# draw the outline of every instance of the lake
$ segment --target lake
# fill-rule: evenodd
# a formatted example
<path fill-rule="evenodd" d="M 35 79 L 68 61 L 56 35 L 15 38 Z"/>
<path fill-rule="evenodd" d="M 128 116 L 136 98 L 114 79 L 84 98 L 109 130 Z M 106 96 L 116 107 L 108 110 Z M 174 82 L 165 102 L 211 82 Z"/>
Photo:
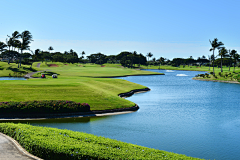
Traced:
<path fill-rule="evenodd" d="M 0 77 L 0 80 L 28 80 L 26 78 L 22 77 Z"/>
<path fill-rule="evenodd" d="M 177 153 L 199 158 L 223 160 L 227 159 L 236 160 L 240 158 L 240 109 L 239 105 L 240 95 L 240 84 L 235 84 L 223 83 L 192 80 L 192 77 L 203 72 L 189 71 L 148 70 L 164 73 L 166 75 L 139 76 L 125 77 L 121 78 L 129 81 L 147 86 L 151 89 L 151 91 L 134 95 L 126 99 L 134 102 L 139 105 L 140 109 L 136 112 L 120 115 L 101 117 L 63 119 L 58 119 L 35 121 L 27 121 L 33 125 L 47 126 L 84 132 L 119 140 L 148 147 Z"/>

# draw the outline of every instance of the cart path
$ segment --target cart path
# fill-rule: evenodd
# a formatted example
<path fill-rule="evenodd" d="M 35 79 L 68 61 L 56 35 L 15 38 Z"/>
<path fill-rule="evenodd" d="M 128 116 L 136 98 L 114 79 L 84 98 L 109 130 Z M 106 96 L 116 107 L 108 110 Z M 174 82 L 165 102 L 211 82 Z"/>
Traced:
<path fill-rule="evenodd" d="M 29 153 L 18 144 L 17 141 L 13 140 L 12 138 L 5 135 L 1 133 L 0 134 L 0 160 L 42 160 L 39 158 L 34 156 Z"/>
<path fill-rule="evenodd" d="M 42 71 L 35 71 L 37 72 L 32 72 L 25 75 L 23 76 L 26 78 L 34 78 L 31 76 L 39 72 L 44 72 Z M 38 63 L 37 66 L 39 68 L 41 64 L 42 63 Z M 47 69 L 47 70 L 44 71 L 51 71 Z"/>
<path fill-rule="evenodd" d="M 39 68 L 41 64 L 42 63 L 38 63 L 37 66 Z"/>

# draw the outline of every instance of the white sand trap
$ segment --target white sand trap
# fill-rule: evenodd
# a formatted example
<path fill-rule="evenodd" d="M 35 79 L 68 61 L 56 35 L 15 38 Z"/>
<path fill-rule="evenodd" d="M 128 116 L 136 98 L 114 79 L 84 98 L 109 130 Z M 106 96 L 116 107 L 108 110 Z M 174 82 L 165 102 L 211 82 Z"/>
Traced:
<path fill-rule="evenodd" d="M 178 74 L 175 76 L 187 76 L 189 75 L 183 74 Z"/>
<path fill-rule="evenodd" d="M 171 70 L 170 70 L 166 70 L 166 72 L 175 72 Z"/>

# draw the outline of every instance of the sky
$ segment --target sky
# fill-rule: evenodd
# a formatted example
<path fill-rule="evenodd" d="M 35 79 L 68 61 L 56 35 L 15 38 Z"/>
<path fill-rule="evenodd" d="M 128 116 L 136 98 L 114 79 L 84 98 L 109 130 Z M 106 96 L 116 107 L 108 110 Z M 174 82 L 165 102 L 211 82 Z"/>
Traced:
<path fill-rule="evenodd" d="M 223 43 L 227 49 L 237 49 L 240 53 L 240 34 L 239 29 L 240 23 L 239 19 L 240 15 L 239 11 L 240 1 L 234 0 L 141 0 L 46 0 L 0 0 L 1 7 L 0 12 L 1 16 L 0 21 L 0 40 L 5 42 L 7 35 L 11 35 L 15 31 L 23 32 L 25 30 L 30 31 L 34 40 L 31 44 L 31 51 L 36 49 L 45 50 L 52 46 L 55 52 L 63 52 L 72 49 L 79 54 L 83 51 L 88 55 L 100 52 L 106 55 L 116 55 L 123 51 L 136 51 L 145 55 L 150 51 L 155 58 L 163 57 L 168 59 L 177 58 L 187 58 L 191 56 L 195 58 L 210 55 L 209 49 L 211 48 L 209 40 L 216 38 Z"/>

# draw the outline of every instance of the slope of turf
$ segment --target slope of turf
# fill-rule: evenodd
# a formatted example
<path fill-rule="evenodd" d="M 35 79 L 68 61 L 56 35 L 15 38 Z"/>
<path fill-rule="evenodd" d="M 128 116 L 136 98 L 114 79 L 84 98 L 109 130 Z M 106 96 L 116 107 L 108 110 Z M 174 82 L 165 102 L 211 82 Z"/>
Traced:
<path fill-rule="evenodd" d="M 1 93 L 0 101 L 18 101 L 41 100 L 68 100 L 83 103 L 87 103 L 91 106 L 91 110 L 100 110 L 131 107 L 135 105 L 134 103 L 124 99 L 117 96 L 120 93 L 128 92 L 134 89 L 142 89 L 147 87 L 141 85 L 126 81 L 126 80 L 106 78 L 91 78 L 94 77 L 123 76 L 125 75 L 152 74 L 153 72 L 119 68 L 107 67 L 102 67 L 98 65 L 87 65 L 84 67 L 80 67 L 79 64 L 71 64 L 65 65 L 61 63 L 54 63 L 60 67 L 49 67 L 44 63 L 40 66 L 39 70 L 51 70 L 49 72 L 53 72 L 59 75 L 57 79 L 53 79 L 50 75 L 45 79 L 35 78 L 37 79 L 29 79 L 26 81 L 0 81 L 0 95 Z M 39 62 L 35 62 L 33 66 L 34 66 Z M 39 77 L 36 73 L 37 78 Z"/>
<path fill-rule="evenodd" d="M 18 64 L 12 63 L 9 64 L 5 62 L 0 62 L 0 77 L 10 77 L 8 76 L 17 77 L 21 77 L 28 73 L 37 71 L 38 69 L 39 68 L 35 68 L 28 65 L 23 65 L 19 68 L 18 69 Z"/>

